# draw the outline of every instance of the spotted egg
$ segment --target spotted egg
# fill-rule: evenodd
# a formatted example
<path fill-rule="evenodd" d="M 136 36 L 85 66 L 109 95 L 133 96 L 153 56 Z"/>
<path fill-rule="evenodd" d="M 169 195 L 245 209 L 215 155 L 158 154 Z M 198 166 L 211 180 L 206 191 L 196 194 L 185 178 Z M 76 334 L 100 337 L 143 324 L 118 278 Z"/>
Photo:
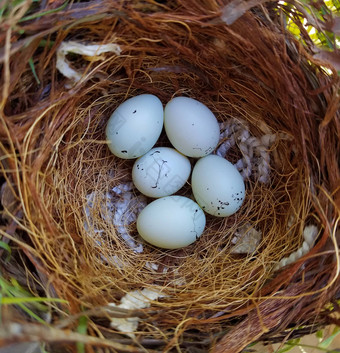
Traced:
<path fill-rule="evenodd" d="M 214 216 L 221 217 L 230 216 L 239 210 L 245 198 L 245 186 L 244 181 L 241 175 L 234 165 L 225 159 L 216 155 L 209 155 L 198 160 L 193 169 L 192 176 L 192 188 L 195 199 L 204 211 Z"/>
<path fill-rule="evenodd" d="M 158 147 L 152 149 L 144 155 L 135 161 L 132 171 L 132 179 L 136 188 L 146 196 L 158 198 L 171 195 L 181 189 L 188 179 L 191 171 L 191 165 L 189 159 L 172 148 L 164 147 Z"/>
<path fill-rule="evenodd" d="M 141 94 L 125 101 L 117 107 L 111 116 L 107 124 L 106 131 L 106 135 L 108 142 L 108 146 L 112 153 L 118 157 L 125 159 L 132 159 L 140 157 L 151 149 L 157 141 L 162 131 L 164 117 L 163 106 L 158 97 L 150 94 Z"/>

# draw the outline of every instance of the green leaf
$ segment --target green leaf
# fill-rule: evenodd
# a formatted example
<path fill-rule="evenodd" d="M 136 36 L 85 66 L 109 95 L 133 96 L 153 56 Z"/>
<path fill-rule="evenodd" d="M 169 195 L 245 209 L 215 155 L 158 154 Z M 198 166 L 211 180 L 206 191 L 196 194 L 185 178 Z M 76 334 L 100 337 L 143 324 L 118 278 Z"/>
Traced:
<path fill-rule="evenodd" d="M 275 353 L 282 353 L 290 351 L 290 350 L 299 345 L 300 341 L 300 339 L 298 338 L 296 339 L 294 339 L 287 341 L 286 345 L 281 349 Z"/>
<path fill-rule="evenodd" d="M 331 343 L 332 343 L 335 338 L 340 332 L 340 328 L 338 326 L 335 331 L 332 335 L 321 342 L 318 346 L 320 348 L 328 348 Z"/>
<path fill-rule="evenodd" d="M 324 331 L 322 330 L 320 330 L 316 332 L 316 337 L 319 339 L 323 339 Z"/>
<path fill-rule="evenodd" d="M 288 21 L 288 28 L 291 33 L 296 37 L 299 38 L 300 34 L 300 30 L 298 26 L 293 22 L 292 21 Z"/>
<path fill-rule="evenodd" d="M 336 326 L 333 330 L 332 334 L 338 333 L 340 331 L 340 327 L 338 326 Z"/>
<path fill-rule="evenodd" d="M 299 345 L 299 344 L 301 340 L 300 338 L 296 338 L 296 339 L 289 340 L 288 343 L 295 345 Z"/>
<path fill-rule="evenodd" d="M 281 349 L 275 352 L 278 353 L 282 353 L 287 352 L 293 349 L 295 346 L 291 345 L 287 346 L 285 346 Z"/>

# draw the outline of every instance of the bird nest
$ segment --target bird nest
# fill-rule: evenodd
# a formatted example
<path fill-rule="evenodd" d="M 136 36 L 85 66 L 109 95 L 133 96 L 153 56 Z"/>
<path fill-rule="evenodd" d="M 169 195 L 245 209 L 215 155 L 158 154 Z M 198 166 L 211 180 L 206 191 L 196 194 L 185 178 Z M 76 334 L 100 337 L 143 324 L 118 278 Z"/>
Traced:
<path fill-rule="evenodd" d="M 285 28 L 282 21 L 283 8 L 274 2 L 263 6 L 239 2 L 226 5 L 218 1 L 120 1 L 84 2 L 43 10 L 19 6 L 9 15 L 10 25 L 4 35 L 1 115 L 2 214 L 1 239 L 13 249 L 9 261 L 3 252 L 4 279 L 14 278 L 37 298 L 45 298 L 45 310 L 30 306 L 45 322 L 38 321 L 20 309 L 6 309 L 2 343 L 37 340 L 66 346 L 72 352 L 75 342 L 86 344 L 90 353 L 98 349 L 129 352 L 156 351 L 197 352 L 211 348 L 215 352 L 238 352 L 254 341 L 273 342 L 318 328 L 336 318 L 339 278 L 338 240 L 340 160 L 339 78 L 315 57 L 308 45 L 302 46 Z M 142 93 L 154 94 L 165 104 L 174 96 L 187 96 L 201 101 L 213 111 L 220 123 L 221 137 L 215 153 L 231 161 L 241 172 L 246 184 L 246 199 L 236 215 L 225 218 L 207 217 L 206 230 L 197 242 L 181 250 L 164 250 L 145 243 L 136 231 L 136 216 L 150 200 L 139 193 L 131 183 L 132 161 L 119 159 L 110 153 L 105 140 L 105 127 L 112 112 L 126 99 Z M 191 197 L 190 182 L 177 194 Z M 76 331 L 85 316 L 86 328 L 82 335 Z M 163 134 L 157 145 L 169 145 Z"/>

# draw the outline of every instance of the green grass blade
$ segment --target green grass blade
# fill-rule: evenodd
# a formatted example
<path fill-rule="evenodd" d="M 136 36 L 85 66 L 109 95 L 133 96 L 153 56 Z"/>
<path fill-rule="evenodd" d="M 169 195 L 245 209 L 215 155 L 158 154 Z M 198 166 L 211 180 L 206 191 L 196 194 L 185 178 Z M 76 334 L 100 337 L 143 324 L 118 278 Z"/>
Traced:
<path fill-rule="evenodd" d="M 45 11 L 45 12 L 38 13 L 27 16 L 24 17 L 20 19 L 19 23 L 22 22 L 38 18 L 44 16 L 54 13 L 55 13 L 64 9 L 68 5 L 69 1 L 67 0 L 64 4 L 57 8 Z"/>
<path fill-rule="evenodd" d="M 40 81 L 36 73 L 36 72 L 33 60 L 31 57 L 29 60 L 29 64 L 34 77 L 38 85 L 40 85 Z"/>
<path fill-rule="evenodd" d="M 87 333 L 88 321 L 87 317 L 83 316 L 82 315 L 79 319 L 78 327 L 77 328 L 77 332 L 84 335 Z M 77 345 L 77 353 L 85 353 L 85 347 L 84 343 L 80 342 L 77 342 L 76 347 Z"/>
<path fill-rule="evenodd" d="M 36 297 L 2 297 L 0 303 L 0 304 L 5 305 L 17 305 L 27 303 L 33 303 L 50 302 L 67 303 L 67 301 L 62 299 L 56 298 Z"/>
<path fill-rule="evenodd" d="M 0 241 L 0 248 L 1 248 L 7 251 L 8 253 L 7 257 L 6 257 L 5 261 L 8 262 L 11 256 L 12 251 L 10 246 L 6 243 L 2 241 Z"/>
<path fill-rule="evenodd" d="M 19 307 L 24 311 L 32 318 L 36 320 L 38 322 L 42 324 L 46 324 L 45 320 L 42 319 L 36 314 L 31 310 L 24 305 L 22 304 L 18 304 Z"/>

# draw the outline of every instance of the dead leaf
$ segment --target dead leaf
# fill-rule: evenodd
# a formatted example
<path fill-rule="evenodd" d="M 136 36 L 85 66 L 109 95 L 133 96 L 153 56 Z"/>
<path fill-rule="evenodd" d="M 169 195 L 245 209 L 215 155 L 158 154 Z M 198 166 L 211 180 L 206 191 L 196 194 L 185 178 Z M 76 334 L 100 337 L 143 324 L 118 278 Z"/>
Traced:
<path fill-rule="evenodd" d="M 241 0 L 234 0 L 223 8 L 221 17 L 224 22 L 228 25 L 232 24 L 249 10 L 254 7 L 263 3 L 267 1 L 268 0 L 250 0 L 246 2 L 247 1 Z"/>
<path fill-rule="evenodd" d="M 338 16 L 336 17 L 334 17 L 328 21 L 323 24 L 323 28 L 328 31 L 331 32 L 332 32 L 336 35 L 340 35 L 340 17 Z"/>
<path fill-rule="evenodd" d="M 340 71 L 340 52 L 321 50 L 320 51 L 312 56 L 316 59 L 324 62 L 331 65 L 332 66 L 338 71 Z"/>
<path fill-rule="evenodd" d="M 66 77 L 75 82 L 77 82 L 81 80 L 83 73 L 78 72 L 71 68 L 70 64 L 66 58 L 67 53 L 73 53 L 78 54 L 89 57 L 97 57 L 103 53 L 112 52 L 119 56 L 121 49 L 119 45 L 113 43 L 105 44 L 85 44 L 74 41 L 63 41 L 60 45 L 57 51 L 57 59 L 56 66 L 59 71 Z"/>
<path fill-rule="evenodd" d="M 340 35 L 340 17 L 335 17 L 334 19 L 333 17 L 333 22 L 332 31 L 333 31 L 335 35 Z"/>

